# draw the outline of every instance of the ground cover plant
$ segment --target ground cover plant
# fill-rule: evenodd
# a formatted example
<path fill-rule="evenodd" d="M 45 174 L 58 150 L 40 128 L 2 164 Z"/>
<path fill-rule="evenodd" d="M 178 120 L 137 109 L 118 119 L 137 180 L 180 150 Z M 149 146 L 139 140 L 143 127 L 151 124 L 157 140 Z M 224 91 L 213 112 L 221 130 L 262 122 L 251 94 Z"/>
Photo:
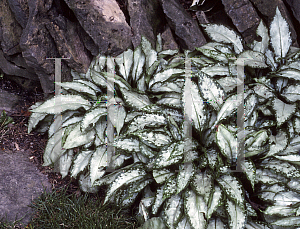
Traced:
<path fill-rule="evenodd" d="M 64 177 L 69 173 L 72 177 L 78 178 L 82 191 L 96 193 L 101 185 L 108 185 L 104 203 L 112 203 L 129 208 L 137 205 L 140 211 L 136 216 L 144 224 L 142 228 L 191 228 L 195 229 L 214 228 L 295 228 L 300 225 L 299 192 L 300 162 L 299 149 L 300 117 L 299 108 L 300 74 L 299 49 L 292 47 L 288 25 L 277 7 L 276 14 L 268 30 L 262 21 L 256 31 L 261 40 L 247 46 L 236 32 L 222 25 L 210 24 L 201 25 L 212 41 L 192 52 L 187 50 L 183 53 L 173 50 L 162 51 L 161 39 L 158 35 L 156 49 L 152 47 L 149 41 L 142 37 L 141 45 L 134 50 L 129 49 L 116 58 L 99 56 L 93 61 L 88 72 L 84 74 L 73 73 L 73 82 L 58 83 L 64 89 L 63 94 L 31 107 L 32 114 L 28 124 L 28 133 L 35 127 L 48 132 L 49 138 L 44 155 L 44 166 L 54 165 Z M 237 108 L 242 101 L 236 94 L 237 82 L 237 59 L 245 58 L 244 100 L 245 106 L 245 160 L 240 161 L 244 172 L 233 172 L 237 158 L 237 131 L 236 114 Z M 109 119 L 113 123 L 115 136 L 113 144 L 106 143 L 105 135 Z M 192 58 L 192 72 L 191 85 L 187 85 L 185 63 L 187 57 Z M 112 145 L 115 149 L 115 154 L 112 158 L 113 171 L 107 172 L 107 151 Z M 185 120 L 191 120 L 192 128 L 192 138 L 186 138 Z M 192 104 L 190 117 L 184 118 L 187 95 Z M 58 115 L 62 115 L 62 127 L 54 132 Z M 114 99 L 108 101 L 107 88 L 115 93 Z M 114 79 L 114 86 L 106 83 Z M 63 148 L 58 147 L 61 140 Z M 78 146 L 79 152 L 73 151 Z"/>

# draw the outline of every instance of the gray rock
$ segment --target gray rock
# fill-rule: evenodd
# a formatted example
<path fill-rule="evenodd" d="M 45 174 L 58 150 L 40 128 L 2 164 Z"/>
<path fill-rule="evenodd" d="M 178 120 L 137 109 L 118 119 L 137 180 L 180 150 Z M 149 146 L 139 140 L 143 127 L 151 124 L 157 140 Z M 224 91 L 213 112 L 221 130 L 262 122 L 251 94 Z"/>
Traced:
<path fill-rule="evenodd" d="M 115 0 L 108 1 L 104 0 L 92 1 L 65 0 L 65 1 L 69 7 L 74 13 L 79 22 L 83 28 L 89 35 L 100 49 L 100 53 L 108 54 L 113 55 L 117 55 L 121 53 L 128 48 L 131 44 L 131 30 L 125 19 L 125 17 L 123 13 Z"/>
<path fill-rule="evenodd" d="M 294 16 L 298 21 L 300 24 L 300 2 L 295 0 L 286 0 L 286 1 L 290 6 L 293 12 Z"/>
<path fill-rule="evenodd" d="M 24 226 L 28 224 L 33 216 L 34 210 L 27 205 L 30 205 L 34 199 L 39 197 L 44 190 L 43 185 L 47 192 L 51 192 L 51 185 L 48 180 L 46 175 L 42 174 L 29 160 L 29 154 L 25 152 L 19 151 L 13 152 L 0 150 L 0 175 L 0 218 L 4 217 L 6 221 L 13 222 L 17 217 L 17 220 L 25 216 L 21 221 Z"/>
<path fill-rule="evenodd" d="M 165 30 L 161 35 L 163 47 L 163 50 L 169 50 L 167 49 L 175 50 L 179 49 L 178 45 L 174 39 L 173 35 L 172 34 L 171 30 L 169 26 L 167 26 Z"/>
<path fill-rule="evenodd" d="M 16 20 L 13 13 L 12 13 L 8 4 L 7 0 L 2 0 L 0 6 L 0 39 L 1 47 L 4 53 L 10 55 L 17 54 L 15 53 L 21 52 L 21 50 L 19 44 L 20 39 L 22 31 L 22 28 Z"/>
<path fill-rule="evenodd" d="M 1 68 L 3 72 L 8 75 L 13 75 L 18 76 L 32 80 L 38 80 L 38 78 L 36 74 L 29 71 L 12 63 L 6 59 L 4 54 L 0 48 L 0 70 Z"/>
<path fill-rule="evenodd" d="M 276 12 L 276 7 L 278 6 L 280 11 L 281 11 L 282 16 L 286 19 L 290 29 L 291 33 L 292 41 L 292 45 L 296 47 L 300 47 L 298 45 L 297 38 L 297 34 L 294 27 L 289 13 L 283 1 L 281 0 L 263 0 L 265 1 L 259 0 L 250 0 L 254 5 L 260 12 L 262 14 L 267 17 L 268 23 L 269 26 L 270 24 L 273 19 Z"/>
<path fill-rule="evenodd" d="M 80 25 L 79 23 L 76 23 L 78 35 L 83 43 L 87 50 L 89 50 L 93 56 L 97 56 L 99 53 L 99 48 L 95 43 L 92 38 L 88 35 Z"/>
<path fill-rule="evenodd" d="M 145 0 L 128 0 L 128 10 L 130 17 L 130 25 L 132 29 L 133 33 L 132 42 L 135 49 L 140 43 L 142 35 L 146 37 L 151 43 L 153 48 L 155 47 L 156 39 L 156 35 L 157 29 L 161 22 L 159 15 L 162 15 L 160 5 L 158 0 L 149 1 Z"/>
<path fill-rule="evenodd" d="M 46 58 L 51 58 L 60 57 L 53 39 L 45 26 L 45 22 L 47 22 L 47 18 L 43 17 L 43 13 L 47 12 L 46 6 L 40 3 L 40 0 L 34 1 L 29 1 L 29 6 L 30 14 L 28 22 L 26 27 L 23 31 L 20 41 L 20 45 L 22 50 L 22 55 L 25 60 L 27 65 L 33 68 L 38 76 L 42 88 L 45 93 L 52 93 L 54 90 L 54 65 L 53 60 L 46 60 Z"/>
<path fill-rule="evenodd" d="M 16 95 L 8 92 L 4 90 L 0 89 L 0 114 L 1 114 L 3 110 L 8 113 L 13 113 L 16 106 L 19 102 L 20 100 L 19 96 Z"/>
<path fill-rule="evenodd" d="M 10 8 L 13 13 L 15 17 L 15 18 L 22 27 L 23 29 L 26 27 L 29 16 L 29 11 L 28 0 L 9 0 L 8 3 L 10 7 Z"/>
<path fill-rule="evenodd" d="M 90 65 L 92 58 L 92 56 L 88 54 L 88 52 L 85 48 L 76 30 L 76 25 L 64 17 L 60 15 L 45 23 L 45 25 L 50 34 L 54 40 L 59 53 L 59 56 L 71 58 L 65 60 L 69 67 L 81 73 L 86 73 Z"/>
<path fill-rule="evenodd" d="M 199 27 L 196 21 L 190 16 L 179 2 L 178 0 L 160 0 L 166 18 L 170 27 L 178 38 L 181 46 L 184 49 L 194 50 L 196 46 L 199 47 L 205 44 L 206 40 Z"/>
<path fill-rule="evenodd" d="M 246 42 L 246 43 L 250 43 L 254 41 L 255 36 L 257 27 L 260 23 L 260 19 L 254 8 L 249 0 L 222 0 L 225 10 L 228 15 L 232 20 L 233 24 L 235 25 L 237 29 L 242 35 Z"/>

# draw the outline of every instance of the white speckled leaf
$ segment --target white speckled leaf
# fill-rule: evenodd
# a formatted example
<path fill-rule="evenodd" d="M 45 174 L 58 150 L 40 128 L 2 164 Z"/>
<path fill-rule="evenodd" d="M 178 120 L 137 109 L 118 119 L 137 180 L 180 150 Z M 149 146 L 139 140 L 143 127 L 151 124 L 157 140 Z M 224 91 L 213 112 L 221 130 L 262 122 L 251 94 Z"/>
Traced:
<path fill-rule="evenodd" d="M 93 153 L 93 151 L 89 150 L 85 150 L 87 151 L 82 151 L 77 155 L 72 168 L 71 172 L 71 176 L 75 178 L 76 178 L 77 174 L 81 171 L 83 171 L 88 164 Z"/>
<path fill-rule="evenodd" d="M 91 182 L 93 185 L 95 180 L 100 178 L 105 174 L 105 170 L 102 169 L 107 166 L 107 149 L 106 145 L 102 145 L 99 147 L 97 147 L 91 159 L 90 164 L 90 176 Z"/>
<path fill-rule="evenodd" d="M 133 61 L 133 51 L 131 49 L 127 49 L 129 50 L 123 52 L 123 53 L 116 57 L 115 61 L 119 67 L 119 70 L 121 74 L 126 81 L 128 81 L 128 79 L 130 72 Z"/>
<path fill-rule="evenodd" d="M 223 175 L 216 179 L 219 184 L 228 197 L 235 201 L 240 207 L 244 207 L 243 206 L 245 200 L 244 199 L 242 188 L 242 186 L 237 178 L 233 176 L 224 174 L 225 175 Z"/>
<path fill-rule="evenodd" d="M 291 44 L 292 42 L 290 35 L 289 27 L 287 22 L 286 21 L 282 16 L 279 10 L 278 5 L 276 8 L 276 14 L 273 20 L 270 25 L 270 29 L 271 43 L 274 49 L 276 56 L 279 57 L 284 58 L 288 52 Z"/>
<path fill-rule="evenodd" d="M 242 208 L 240 207 L 235 203 L 227 198 L 226 199 L 226 209 L 228 213 L 229 217 L 229 224 L 231 229 L 243 229 L 245 225 L 246 219 L 246 214 Z"/>
<path fill-rule="evenodd" d="M 64 111 L 69 110 L 75 110 L 81 107 L 83 107 L 88 110 L 91 106 L 90 102 L 79 95 L 58 95 L 46 101 L 36 108 L 28 111 L 34 112 L 52 114 L 59 114 Z"/>
<path fill-rule="evenodd" d="M 269 44 L 269 40 L 268 31 L 267 27 L 265 26 L 262 20 L 261 19 L 259 26 L 257 27 L 256 34 L 262 38 L 262 40 L 260 42 L 256 41 L 253 42 L 254 48 L 253 46 L 253 51 L 255 51 L 260 52 L 264 54 L 266 51 Z"/>
<path fill-rule="evenodd" d="M 185 193 L 184 202 L 184 208 L 185 214 L 188 219 L 189 222 L 193 228 L 201 229 L 205 229 L 207 223 L 205 219 L 205 215 L 207 214 L 207 206 L 203 197 L 197 194 L 191 190 L 187 190 Z"/>
<path fill-rule="evenodd" d="M 219 42 L 228 43 L 232 43 L 234 46 L 235 52 L 238 54 L 243 51 L 242 38 L 238 35 L 232 30 L 228 28 L 223 25 L 213 24 L 201 24 L 201 26 L 203 26 L 206 32 L 210 37 L 212 39 L 215 41 Z"/>

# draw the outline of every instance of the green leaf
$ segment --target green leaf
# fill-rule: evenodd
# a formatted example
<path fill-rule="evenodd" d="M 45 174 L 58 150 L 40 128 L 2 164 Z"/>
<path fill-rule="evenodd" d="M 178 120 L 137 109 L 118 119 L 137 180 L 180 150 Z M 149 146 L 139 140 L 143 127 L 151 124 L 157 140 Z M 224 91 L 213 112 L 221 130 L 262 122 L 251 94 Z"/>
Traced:
<path fill-rule="evenodd" d="M 247 50 L 239 54 L 238 58 L 235 62 L 237 65 L 238 63 L 238 61 L 242 58 L 246 58 L 242 61 L 244 61 L 244 66 L 249 66 L 253 68 L 266 68 L 269 66 L 265 64 L 265 56 L 260 52 L 258 52 L 250 50 Z"/>
<path fill-rule="evenodd" d="M 178 108 L 178 109 L 182 108 L 181 98 L 181 94 L 179 93 L 164 93 L 160 99 L 156 102 L 157 104 L 162 105 L 168 106 L 174 108 Z"/>
<path fill-rule="evenodd" d="M 158 184 L 164 183 L 170 176 L 174 176 L 176 174 L 172 172 L 168 169 L 162 169 L 156 170 L 158 169 L 153 169 L 153 177 Z"/>
<path fill-rule="evenodd" d="M 218 126 L 218 129 L 216 133 L 216 142 L 218 145 L 222 154 L 227 158 L 228 163 L 230 163 L 233 159 L 237 158 L 237 140 L 233 133 L 226 128 L 223 124 L 222 124 Z"/>
<path fill-rule="evenodd" d="M 94 127 L 95 123 L 103 116 L 106 116 L 107 114 L 107 109 L 105 108 L 96 106 L 96 107 L 89 110 L 84 116 L 80 124 L 81 131 L 84 132 L 89 128 Z"/>
<path fill-rule="evenodd" d="M 139 229 L 147 229 L 152 228 L 163 229 L 167 229 L 167 228 L 164 223 L 162 219 L 159 217 L 154 217 L 150 219 L 145 222 L 143 226 L 138 228 Z"/>
<path fill-rule="evenodd" d="M 164 146 L 170 143 L 171 141 L 171 137 L 165 133 L 164 133 L 160 131 L 147 131 L 149 130 L 141 132 L 133 133 L 132 135 L 139 137 L 140 141 L 141 141 L 145 144 L 153 148 L 159 148 Z"/>
<path fill-rule="evenodd" d="M 136 109 L 140 109 L 146 106 L 151 104 L 151 103 L 148 96 L 145 94 L 143 94 L 133 91 L 126 90 L 125 88 L 120 88 L 121 91 L 124 97 L 126 103 L 130 106 Z"/>
<path fill-rule="evenodd" d="M 138 130 L 141 130 L 145 128 L 146 127 L 153 127 L 157 128 L 163 126 L 167 124 L 167 122 L 166 118 L 162 115 L 158 114 L 153 114 L 147 114 L 139 115 L 135 116 L 131 122 L 128 126 L 127 134 L 128 133 L 132 133 Z"/>
<path fill-rule="evenodd" d="M 173 142 L 170 144 L 162 148 L 159 154 L 155 159 L 154 166 L 154 168 L 163 168 L 177 163 L 181 161 L 183 157 L 185 152 L 189 152 L 197 146 L 193 144 L 190 139 L 186 139 L 188 140 L 182 140 L 177 142 Z"/>
<path fill-rule="evenodd" d="M 288 178 L 293 178 L 291 177 L 298 178 L 300 177 L 300 173 L 299 169 L 295 166 L 291 165 L 290 163 L 278 160 L 269 159 L 265 159 L 261 164 L 261 166 L 265 166 L 264 167 L 272 170 L 276 173 L 284 176 Z"/>
<path fill-rule="evenodd" d="M 199 171 L 194 174 L 191 180 L 191 186 L 197 195 L 199 195 L 203 196 L 206 204 L 208 203 L 210 193 L 211 193 L 213 186 L 213 178 L 211 174 L 210 175 L 206 169 L 205 172 L 199 172 Z"/>
<path fill-rule="evenodd" d="M 243 51 L 242 38 L 238 35 L 232 30 L 228 28 L 223 25 L 211 24 L 201 24 L 202 27 L 204 27 L 205 31 L 210 37 L 212 39 L 217 42 L 230 43 L 234 45 L 235 52 L 238 54 Z"/>
<path fill-rule="evenodd" d="M 45 149 L 43 157 L 44 162 L 43 166 L 48 166 L 55 162 L 64 154 L 66 150 L 62 150 L 61 144 L 62 138 L 63 133 L 64 135 L 65 129 L 66 128 L 63 128 L 58 131 L 51 137 L 49 138 L 46 146 Z"/>
<path fill-rule="evenodd" d="M 272 215 L 287 216 L 292 216 L 296 211 L 297 210 L 290 207 L 285 206 L 281 206 L 275 205 L 276 206 L 271 206 L 267 207 L 267 208 L 264 212 L 264 214 Z"/>
<path fill-rule="evenodd" d="M 44 119 L 47 115 L 48 114 L 38 113 L 31 113 L 28 123 L 28 134 L 36 127 L 38 123 Z M 30 109 L 33 109 L 41 105 L 44 102 L 36 102 L 35 104 L 30 107 Z"/>
<path fill-rule="evenodd" d="M 67 176 L 72 163 L 73 155 L 73 151 L 72 149 L 68 149 L 70 150 L 66 150 L 68 151 L 62 155 L 59 160 L 59 169 L 61 176 L 62 174 L 62 179 Z"/>
<path fill-rule="evenodd" d="M 182 101 L 186 108 L 186 113 L 190 114 L 192 116 L 187 118 L 192 121 L 192 123 L 195 127 L 197 129 L 200 131 L 202 130 L 204 125 L 206 122 L 206 112 L 204 103 L 199 91 L 197 84 L 192 81 L 191 80 L 192 85 L 188 85 L 186 82 L 188 81 L 185 81 L 183 97 L 182 95 Z"/>
<path fill-rule="evenodd" d="M 255 165 L 252 160 L 246 159 L 248 160 L 243 160 L 241 163 L 242 167 L 245 168 L 245 171 L 247 179 L 250 181 L 253 191 L 254 191 L 255 179 L 256 173 L 256 169 Z"/>
<path fill-rule="evenodd" d="M 291 227 L 300 226 L 300 216 L 293 216 L 289 217 L 285 217 L 284 219 L 280 219 L 276 221 L 271 223 L 272 225 L 283 226 L 289 226 Z"/>
<path fill-rule="evenodd" d="M 134 60 L 132 72 L 132 77 L 134 82 L 135 82 L 139 79 L 143 72 L 143 69 L 145 62 L 146 59 L 144 53 L 143 54 L 141 46 L 138 46 L 134 51 Z"/>
<path fill-rule="evenodd" d="M 116 57 L 115 61 L 119 67 L 119 71 L 121 75 L 127 82 L 133 62 L 133 51 L 131 49 L 127 49 L 129 50 L 123 52 L 123 53 Z"/>
<path fill-rule="evenodd" d="M 282 16 L 279 10 L 278 5 L 276 8 L 276 15 L 275 15 L 273 20 L 270 25 L 270 29 L 271 43 L 274 49 L 275 53 L 277 57 L 284 58 L 288 52 L 291 44 L 292 42 L 290 35 L 289 27 L 287 22 L 286 21 Z"/>
<path fill-rule="evenodd" d="M 118 97 L 116 97 L 114 98 L 117 104 L 109 105 L 108 108 L 108 116 L 112 123 L 115 127 L 117 131 L 117 134 L 120 135 L 120 132 L 124 124 L 124 123 L 126 116 L 126 111 L 123 105 L 119 105 L 118 103 L 124 104 L 122 99 Z"/>
<path fill-rule="evenodd" d="M 152 85 L 153 85 L 158 82 L 162 83 L 162 82 L 166 81 L 172 77 L 172 76 L 176 75 L 180 75 L 184 73 L 185 71 L 182 69 L 168 69 L 166 70 L 155 74 L 151 80 L 149 82 L 149 86 L 150 90 L 152 89 Z"/>
<path fill-rule="evenodd" d="M 178 229 L 191 229 L 191 226 L 187 218 L 187 217 L 184 216 L 178 224 L 179 225 L 175 228 Z"/>
<path fill-rule="evenodd" d="M 163 195 L 163 199 L 167 199 L 176 193 L 177 190 L 176 177 L 175 175 L 168 178 L 164 184 L 164 189 L 163 187 L 164 192 Z"/>
<path fill-rule="evenodd" d="M 156 47 L 156 52 L 158 52 L 158 53 L 162 51 L 163 48 L 162 43 L 162 38 L 160 32 L 157 36 Z"/>
<path fill-rule="evenodd" d="M 201 69 L 201 73 L 202 72 L 210 76 L 216 76 L 214 75 L 224 76 L 228 76 L 230 75 L 229 71 L 228 66 L 226 66 L 220 65 L 219 63 L 211 66 L 204 67 Z"/>
<path fill-rule="evenodd" d="M 151 43 L 143 36 L 142 36 L 141 40 L 141 44 L 143 52 L 145 53 L 146 59 L 146 69 L 147 69 L 152 66 L 152 65 L 157 59 L 157 53 L 152 47 Z"/>
<path fill-rule="evenodd" d="M 130 152 L 134 151 L 135 152 L 140 152 L 139 145 L 139 141 L 137 139 L 131 138 L 121 137 L 123 138 L 115 139 L 114 142 L 114 147 L 121 148 L 119 149 L 125 150 Z"/>
<path fill-rule="evenodd" d="M 180 218 L 182 215 L 183 203 L 183 199 L 178 195 L 174 195 L 165 202 L 164 212 L 163 210 L 163 216 L 164 220 L 169 228 L 174 228 L 174 225 L 176 225 L 180 219 Z"/>
<path fill-rule="evenodd" d="M 280 182 L 284 182 L 284 184 L 287 180 L 284 176 L 276 174 L 270 170 L 268 169 L 262 169 L 258 168 L 260 169 L 256 169 L 256 178 L 255 182 L 258 183 L 260 183 L 259 182 L 267 185 L 271 185 L 276 184 Z"/>
<path fill-rule="evenodd" d="M 244 199 L 242 186 L 237 178 L 233 176 L 224 174 L 215 180 L 218 182 L 222 189 L 230 199 L 235 200 L 233 201 L 239 205 L 239 207 L 244 208 Z"/>
<path fill-rule="evenodd" d="M 91 184 L 94 184 L 94 181 L 100 178 L 105 174 L 105 170 L 102 169 L 107 166 L 107 148 L 105 145 L 101 145 L 101 146 L 96 148 L 95 152 L 94 152 L 90 162 L 90 174 Z"/>
<path fill-rule="evenodd" d="M 212 128 L 212 130 L 214 130 L 217 124 L 222 120 L 226 119 L 227 117 L 232 115 L 240 104 L 243 102 L 241 98 L 242 96 L 241 94 L 235 95 L 237 94 L 234 94 L 228 98 L 227 99 L 223 104 L 222 107 L 218 113 L 217 118 L 217 119 L 213 125 Z"/>
<path fill-rule="evenodd" d="M 275 155 L 274 157 L 280 160 L 287 161 L 292 164 L 299 165 L 300 165 L 300 155 L 293 155 L 281 156 L 277 156 Z"/>
<path fill-rule="evenodd" d="M 75 110 L 81 107 L 85 108 L 86 110 L 90 108 L 91 106 L 90 102 L 87 100 L 78 95 L 58 95 L 46 101 L 38 107 L 32 110 L 29 111 L 34 112 L 52 114 L 59 114 L 67 110 Z"/>
<path fill-rule="evenodd" d="M 97 100 L 97 98 L 95 90 L 89 86 L 80 82 L 81 81 L 75 80 L 77 81 L 69 82 L 55 82 L 55 84 L 56 84 L 63 87 L 64 89 L 69 90 L 73 90 L 79 93 L 87 94 L 90 97 L 94 100 Z"/>
<path fill-rule="evenodd" d="M 213 229 L 226 228 L 226 225 L 222 222 L 220 218 L 211 218 L 208 223 L 207 229 L 208 228 Z"/>
<path fill-rule="evenodd" d="M 80 189 L 84 192 L 95 193 L 97 193 L 99 191 L 99 187 L 95 186 L 92 186 L 90 178 L 88 174 L 81 174 L 78 180 L 79 182 Z"/>
<path fill-rule="evenodd" d="M 290 85 L 284 88 L 281 94 L 284 97 L 290 102 L 293 103 L 300 100 L 300 86 L 299 84 L 297 85 Z"/>
<path fill-rule="evenodd" d="M 192 228 L 203 229 L 205 229 L 207 224 L 205 217 L 207 213 L 207 206 L 203 197 L 197 194 L 191 190 L 187 190 L 185 193 L 184 202 L 184 208 L 185 214 L 188 219 L 189 223 L 191 224 Z"/>
<path fill-rule="evenodd" d="M 256 34 L 262 38 L 263 39 L 259 42 L 255 40 L 254 39 L 253 46 L 253 51 L 256 51 L 264 54 L 265 53 L 267 49 L 269 44 L 269 40 L 268 31 L 267 27 L 264 25 L 263 20 L 261 20 L 259 26 L 257 27 Z"/>
<path fill-rule="evenodd" d="M 109 200 L 113 193 L 124 185 L 126 184 L 126 185 L 139 180 L 143 179 L 146 174 L 145 170 L 143 170 L 142 165 L 136 164 L 134 167 L 122 173 L 118 176 L 116 178 L 111 184 L 109 187 L 103 204 L 106 204 L 108 200 Z"/>
<path fill-rule="evenodd" d="M 230 228 L 235 229 L 243 229 L 245 225 L 246 219 L 246 214 L 244 210 L 234 202 L 226 198 L 226 208 L 229 218 L 229 222 Z"/>
<path fill-rule="evenodd" d="M 79 172 L 84 170 L 88 164 L 93 153 L 93 151 L 89 150 L 84 151 L 84 150 L 77 155 L 72 168 L 71 172 L 71 176 L 75 178 L 76 178 Z"/>
<path fill-rule="evenodd" d="M 272 109 L 275 111 L 277 124 L 278 128 L 280 126 L 289 119 L 295 113 L 296 109 L 296 104 L 288 104 L 284 102 L 279 99 L 275 98 L 276 99 L 272 101 Z"/>
<path fill-rule="evenodd" d="M 151 91 L 155 93 L 160 92 L 174 92 L 181 93 L 182 90 L 180 86 L 174 82 L 158 82 L 152 85 L 154 86 L 151 87 Z"/>
<path fill-rule="evenodd" d="M 221 206 L 222 201 L 222 197 L 223 193 L 221 189 L 218 185 L 214 185 L 214 187 L 211 191 L 210 198 L 208 204 L 207 219 L 210 219 L 212 215 L 215 211 L 220 204 Z"/>
<path fill-rule="evenodd" d="M 219 111 L 223 103 L 223 100 L 225 96 L 224 90 L 212 79 L 206 75 L 204 74 L 197 74 L 199 78 L 198 83 L 199 88 L 202 96 L 205 101 L 209 101 L 209 105 L 213 107 L 216 111 Z"/>
<path fill-rule="evenodd" d="M 189 182 L 194 174 L 195 172 L 194 164 L 191 163 L 187 164 L 179 165 L 179 174 L 177 176 L 177 190 L 176 194 L 178 194 L 188 186 Z"/>
<path fill-rule="evenodd" d="M 83 133 L 80 129 L 80 123 L 79 123 L 75 125 L 75 126 L 71 131 L 67 137 L 65 142 L 63 146 L 64 149 L 69 149 L 77 147 L 88 143 L 94 140 L 95 136 L 95 131 L 93 128 L 92 130 L 87 132 L 88 133 Z"/>
<path fill-rule="evenodd" d="M 262 158 L 262 159 L 273 156 L 280 153 L 281 152 L 287 147 L 288 143 L 288 138 L 286 132 L 280 129 L 275 137 L 272 134 L 270 137 L 270 149 L 266 156 Z M 271 144 L 271 143 L 275 143 L 276 144 Z"/>

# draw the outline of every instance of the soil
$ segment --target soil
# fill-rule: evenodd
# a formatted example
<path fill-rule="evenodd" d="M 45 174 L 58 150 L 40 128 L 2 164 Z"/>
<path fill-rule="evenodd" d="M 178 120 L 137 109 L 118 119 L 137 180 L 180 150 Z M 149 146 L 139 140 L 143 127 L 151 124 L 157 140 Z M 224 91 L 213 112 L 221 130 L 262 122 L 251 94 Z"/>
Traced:
<path fill-rule="evenodd" d="M 17 153 L 23 154 L 28 158 L 32 164 L 32 168 L 37 168 L 41 173 L 46 175 L 52 186 L 53 191 L 59 192 L 60 188 L 65 187 L 69 184 L 66 194 L 71 194 L 75 193 L 77 196 L 81 195 L 80 189 L 77 180 L 70 177 L 69 175 L 62 179 L 60 174 L 53 171 L 52 167 L 43 167 L 43 155 L 48 139 L 48 134 L 39 133 L 34 130 L 28 134 L 27 131 L 27 126 L 25 126 L 28 122 L 31 112 L 28 111 L 29 107 L 39 101 L 44 101 L 42 91 L 37 88 L 32 92 L 26 91 L 13 81 L 10 81 L 4 77 L 4 79 L 0 79 L 0 88 L 12 93 L 19 95 L 22 99 L 15 109 L 13 113 L 7 113 L 8 116 L 12 117 L 15 123 L 13 124 L 9 124 L 6 129 L 0 129 L 0 151 L 11 152 L 12 154 Z M 20 168 L 20 172 L 29 171 L 31 168 L 26 169 Z M 97 194 L 90 194 L 96 198 L 97 198 Z M 101 189 L 100 193 L 105 193 Z M 14 228 L 24 228 L 20 226 Z M 20 164 L 20 166 L 25 166 L 27 165 Z M 15 173 L 16 176 L 20 175 Z"/>

